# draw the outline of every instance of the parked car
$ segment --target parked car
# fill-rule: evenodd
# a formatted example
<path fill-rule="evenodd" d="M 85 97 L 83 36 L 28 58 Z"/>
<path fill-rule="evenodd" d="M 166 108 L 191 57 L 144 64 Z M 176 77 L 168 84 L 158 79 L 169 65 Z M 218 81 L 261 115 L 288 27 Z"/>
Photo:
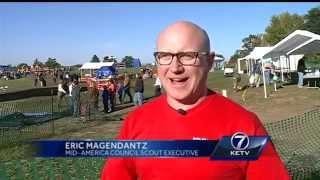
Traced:
<path fill-rule="evenodd" d="M 227 67 L 224 69 L 224 75 L 225 77 L 232 76 L 233 76 L 234 72 L 233 68 Z"/>

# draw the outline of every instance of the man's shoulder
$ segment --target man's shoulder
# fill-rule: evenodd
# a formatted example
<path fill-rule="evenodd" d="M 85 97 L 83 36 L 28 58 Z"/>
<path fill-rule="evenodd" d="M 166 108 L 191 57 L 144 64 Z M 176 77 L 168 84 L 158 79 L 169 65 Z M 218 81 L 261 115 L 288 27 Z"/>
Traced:
<path fill-rule="evenodd" d="M 227 116 L 235 117 L 243 119 L 255 119 L 257 118 L 255 114 L 244 107 L 238 103 L 230 99 L 225 97 L 222 95 L 218 93 L 216 93 L 212 99 L 213 101 L 211 102 L 215 105 L 213 107 L 217 108 L 218 107 L 220 112 L 224 114 Z"/>
<path fill-rule="evenodd" d="M 218 116 L 222 118 L 223 118 L 223 123 L 225 127 L 229 127 L 230 132 L 237 131 L 241 131 L 245 132 L 249 134 L 255 134 L 257 129 L 263 128 L 263 125 L 261 121 L 256 114 L 248 110 L 244 107 L 230 99 L 227 98 L 219 94 L 217 94 L 213 102 L 215 103 L 210 106 L 217 108 L 216 113 L 214 114 L 219 114 Z"/>

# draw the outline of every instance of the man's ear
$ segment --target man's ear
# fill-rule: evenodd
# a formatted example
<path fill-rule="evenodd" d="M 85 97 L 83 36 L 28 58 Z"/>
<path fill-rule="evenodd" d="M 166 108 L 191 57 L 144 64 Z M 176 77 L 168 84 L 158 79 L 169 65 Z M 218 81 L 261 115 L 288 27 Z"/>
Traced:
<path fill-rule="evenodd" d="M 213 52 L 211 52 L 208 57 L 208 70 L 210 70 L 212 68 L 215 56 L 215 53 Z"/>

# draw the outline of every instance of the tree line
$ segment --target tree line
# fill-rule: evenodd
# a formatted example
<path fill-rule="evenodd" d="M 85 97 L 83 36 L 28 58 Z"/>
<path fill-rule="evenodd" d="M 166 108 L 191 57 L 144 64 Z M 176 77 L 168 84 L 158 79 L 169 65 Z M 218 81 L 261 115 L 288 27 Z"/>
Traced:
<path fill-rule="evenodd" d="M 58 62 L 57 62 L 56 58 L 53 58 L 49 57 L 45 63 L 44 61 L 44 63 L 38 60 L 38 58 L 35 59 L 33 63 L 33 66 L 39 65 L 37 66 L 43 67 L 45 66 L 53 69 L 54 68 L 60 68 L 63 66 Z M 25 66 L 29 66 L 28 65 L 27 63 L 21 63 L 19 64 L 15 67 L 20 68 L 21 68 Z"/>
<path fill-rule="evenodd" d="M 39 61 L 38 58 L 35 59 L 33 63 L 33 66 L 37 65 L 41 67 L 45 67 L 44 66 L 54 69 L 52 68 L 61 68 L 62 66 L 57 60 L 56 58 L 52 58 L 50 57 L 46 60 L 48 61 L 43 62 Z M 117 63 L 117 59 L 113 56 L 107 56 L 103 57 L 102 61 L 100 61 L 99 57 L 97 55 L 93 55 L 93 56 L 90 61 L 91 62 L 114 62 Z M 126 64 L 126 67 L 131 67 L 133 66 L 133 62 L 134 58 L 131 56 L 124 56 L 126 57 L 122 58 L 121 62 Z M 21 63 L 16 66 L 17 68 L 21 68 L 29 65 L 26 63 Z M 12 67 L 12 65 L 9 66 Z"/>
<path fill-rule="evenodd" d="M 102 61 L 101 61 L 97 55 L 93 55 L 93 57 L 92 57 L 90 62 L 114 62 L 117 63 L 116 57 L 115 59 L 113 56 L 108 57 L 110 56 L 107 56 L 103 57 Z M 122 58 L 121 61 L 123 63 L 125 63 L 126 67 L 133 67 L 133 62 L 134 58 L 131 56 L 126 56 Z"/>

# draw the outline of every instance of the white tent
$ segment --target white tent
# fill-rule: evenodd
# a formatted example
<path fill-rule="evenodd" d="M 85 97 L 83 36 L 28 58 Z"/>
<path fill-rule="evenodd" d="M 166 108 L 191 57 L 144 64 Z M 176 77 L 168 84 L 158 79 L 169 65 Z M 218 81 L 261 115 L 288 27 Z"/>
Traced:
<path fill-rule="evenodd" d="M 280 57 L 281 56 L 285 56 L 287 61 L 288 63 L 289 61 L 289 68 L 290 66 L 290 55 L 309 54 L 313 53 L 320 52 L 320 35 L 308 31 L 302 30 L 296 30 L 278 43 L 269 50 L 263 57 L 263 59 L 274 58 Z M 264 88 L 265 89 L 266 89 L 265 85 L 265 78 L 263 74 Z M 283 81 L 283 71 L 281 66 L 282 78 Z M 265 91 L 265 98 L 267 98 L 266 90 Z M 263 68 L 263 73 L 264 71 L 264 66 L 262 66 Z"/>
<path fill-rule="evenodd" d="M 84 63 L 80 68 L 81 78 L 82 76 L 83 70 L 88 70 L 90 71 L 90 75 L 89 73 L 88 75 L 92 76 L 93 72 L 96 72 L 94 71 L 104 66 L 115 66 L 115 62 L 97 62 L 93 63 L 91 62 L 87 62 L 89 63 Z"/>
<path fill-rule="evenodd" d="M 313 42 L 313 46 L 315 50 L 319 50 L 317 47 L 317 41 L 320 40 L 320 35 L 308 31 L 302 30 L 296 30 L 278 43 L 267 53 L 263 56 L 263 58 L 267 58 L 276 57 L 283 55 L 288 56 L 288 55 L 293 53 L 294 50 L 300 46 L 306 45 L 311 43 L 312 42 Z M 308 52 L 306 51 L 300 51 L 300 53 L 294 53 L 297 54 L 305 54 Z"/>
<path fill-rule="evenodd" d="M 210 71 L 210 72 L 214 72 L 214 70 L 215 68 L 220 69 L 222 65 L 222 63 L 225 59 L 222 55 L 218 54 L 215 54 L 214 61 L 213 65 Z"/>
<path fill-rule="evenodd" d="M 104 66 L 112 66 L 116 63 L 112 62 L 99 62 L 95 63 L 89 62 L 88 63 L 84 63 L 81 67 L 80 69 L 90 69 L 88 70 L 92 69 L 93 70 L 98 69 Z"/>
<path fill-rule="evenodd" d="M 251 71 L 250 70 L 252 66 L 252 61 L 255 61 L 259 59 L 262 59 L 263 55 L 264 55 L 273 47 L 255 47 L 250 53 L 250 54 L 242 58 L 239 58 L 238 61 L 238 73 L 241 74 L 244 72 L 241 69 L 241 62 L 242 60 L 246 60 L 246 65 L 250 75 Z"/>

